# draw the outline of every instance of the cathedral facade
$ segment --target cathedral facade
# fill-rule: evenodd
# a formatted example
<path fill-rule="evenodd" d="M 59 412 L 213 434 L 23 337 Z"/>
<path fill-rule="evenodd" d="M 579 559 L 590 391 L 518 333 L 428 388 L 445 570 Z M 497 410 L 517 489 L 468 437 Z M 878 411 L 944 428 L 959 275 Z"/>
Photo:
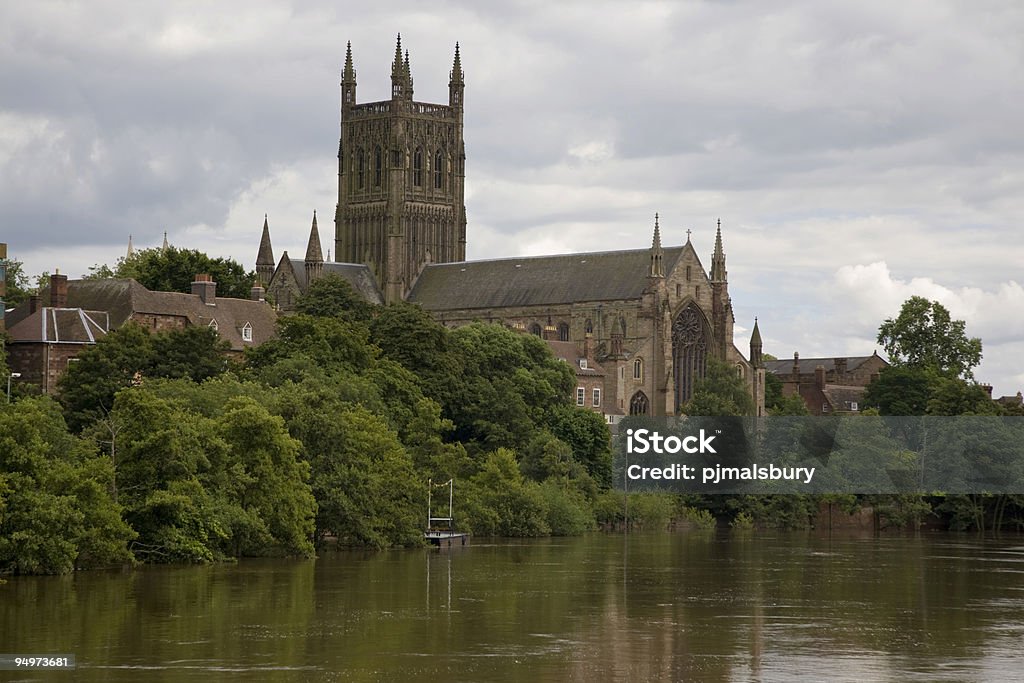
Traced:
<path fill-rule="evenodd" d="M 392 99 L 360 104 L 356 100 L 356 74 L 349 45 L 341 80 L 341 127 L 334 245 L 338 263 L 323 257 L 315 214 L 304 261 L 291 260 L 286 252 L 275 266 L 266 220 L 257 259 L 257 272 L 276 306 L 286 311 L 311 280 L 326 272 L 338 272 L 371 302 L 407 301 L 418 304 L 447 326 L 455 326 L 479 320 L 498 323 L 552 340 L 576 343 L 579 358 L 594 358 L 603 370 L 604 391 L 598 409 L 612 421 L 624 414 L 674 415 L 689 400 L 711 357 L 730 363 L 747 384 L 759 415 L 764 415 L 764 373 L 759 332 L 755 321 L 748 359 L 733 343 L 734 320 L 721 229 L 718 224 L 709 269 L 705 269 L 688 235 L 684 245 L 663 247 L 658 216 L 654 216 L 650 248 L 466 262 L 465 151 L 463 136 L 464 76 L 456 44 L 447 105 L 415 102 L 408 52 L 403 53 L 399 39 L 392 65 Z"/>

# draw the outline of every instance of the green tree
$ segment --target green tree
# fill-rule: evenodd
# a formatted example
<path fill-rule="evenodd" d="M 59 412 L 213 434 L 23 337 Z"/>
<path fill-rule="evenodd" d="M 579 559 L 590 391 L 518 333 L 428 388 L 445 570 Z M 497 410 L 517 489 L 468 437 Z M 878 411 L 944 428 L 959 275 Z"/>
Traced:
<path fill-rule="evenodd" d="M 886 319 L 880 327 L 877 340 L 886 351 L 892 364 L 898 367 L 927 370 L 955 378 L 973 379 L 972 369 L 980 363 L 982 355 L 982 344 L 980 338 L 968 338 L 965 331 L 965 322 L 961 320 L 952 320 L 949 311 L 937 301 L 930 302 L 922 297 L 914 296 L 903 303 L 898 317 Z"/>
<path fill-rule="evenodd" d="M 166 249 L 156 248 L 139 250 L 130 258 L 121 259 L 114 270 L 115 278 L 132 278 L 151 290 L 189 293 L 196 274 L 209 274 L 217 284 L 218 296 L 248 299 L 256 273 L 246 271 L 242 265 L 230 259 L 221 257 L 212 258 L 199 250 L 181 249 L 171 246 Z"/>
<path fill-rule="evenodd" d="M 909 416 L 922 415 L 926 413 L 931 394 L 934 375 L 925 369 L 894 366 L 882 369 L 878 377 L 869 384 L 865 392 L 864 399 L 865 406 L 878 409 L 880 415 Z"/>
<path fill-rule="evenodd" d="M 89 444 L 68 433 L 58 406 L 48 397 L 24 399 L 0 411 L 0 573 L 64 573 L 76 568 L 129 563 L 134 560 L 126 545 L 135 535 L 121 517 L 120 508 L 109 495 L 113 469 L 106 458 L 95 456 Z"/>
<path fill-rule="evenodd" d="M 30 295 L 37 291 L 31 286 L 30 279 L 24 272 L 22 261 L 11 259 L 7 259 L 6 264 L 5 275 L 6 292 L 4 300 L 5 305 L 12 307 L 16 306 L 28 299 Z"/>
<path fill-rule="evenodd" d="M 350 284 L 346 279 L 336 273 L 327 273 L 313 280 L 305 292 L 297 300 L 295 310 L 299 313 L 314 316 L 347 318 L 352 320 L 365 321 L 369 320 L 375 307 L 368 303 Z"/>
<path fill-rule="evenodd" d="M 682 412 L 687 415 L 700 416 L 738 416 L 753 415 L 754 405 L 745 383 L 730 364 L 714 359 L 708 359 L 705 376 L 696 383 L 692 399 L 683 406 Z"/>

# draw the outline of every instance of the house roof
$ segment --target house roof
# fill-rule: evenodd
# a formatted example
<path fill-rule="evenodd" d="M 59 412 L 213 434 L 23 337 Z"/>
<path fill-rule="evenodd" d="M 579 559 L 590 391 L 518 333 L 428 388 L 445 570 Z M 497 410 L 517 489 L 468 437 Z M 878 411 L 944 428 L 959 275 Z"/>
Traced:
<path fill-rule="evenodd" d="M 109 328 L 117 328 L 134 316 L 144 323 L 146 316 L 171 316 L 185 319 L 190 325 L 210 325 L 214 319 L 221 337 L 228 342 L 234 351 L 263 343 L 275 334 L 276 314 L 267 302 L 242 299 L 216 297 L 212 305 L 205 304 L 198 295 L 174 292 L 151 291 L 132 279 L 92 279 L 68 281 L 67 308 L 59 310 L 81 309 L 87 312 L 101 312 L 109 317 Z M 242 332 L 247 323 L 252 326 L 252 342 L 242 342 Z M 36 319 L 34 314 L 21 316 L 18 326 Z M 49 299 L 48 290 L 41 292 L 43 301 Z M 27 314 L 28 302 L 23 305 Z"/>
<path fill-rule="evenodd" d="M 862 404 L 864 395 L 866 391 L 866 387 L 835 385 L 826 385 L 823 391 L 824 395 L 835 410 L 850 410 L 853 403 Z"/>
<path fill-rule="evenodd" d="M 580 368 L 580 360 L 585 359 L 579 353 L 575 342 L 567 341 L 545 340 L 545 343 L 551 348 L 553 355 L 573 366 L 576 376 L 604 376 L 605 372 L 601 366 L 592 360 L 587 363 L 588 368 Z"/>
<path fill-rule="evenodd" d="M 798 358 L 799 374 L 813 374 L 818 366 L 823 366 L 826 372 L 835 371 L 836 366 L 835 361 L 844 357 L 831 357 L 827 358 Z M 767 371 L 780 375 L 787 375 L 792 374 L 794 360 L 790 359 L 763 361 Z M 859 356 L 845 357 L 847 363 L 846 371 L 850 373 L 872 358 L 879 358 L 876 353 L 870 356 Z"/>
<path fill-rule="evenodd" d="M 109 315 L 104 311 L 91 310 L 87 311 L 80 308 L 65 308 L 43 307 L 23 318 L 8 331 L 12 342 L 85 343 L 93 343 L 108 332 L 110 328 Z"/>
<path fill-rule="evenodd" d="M 649 283 L 650 249 L 584 253 L 549 256 L 513 258 L 428 265 L 418 278 L 409 296 L 409 301 L 420 304 L 428 310 L 478 309 L 555 304 L 569 304 L 586 301 L 613 301 L 639 298 Z M 665 248 L 663 261 L 666 274 L 670 272 L 686 247 Z"/>

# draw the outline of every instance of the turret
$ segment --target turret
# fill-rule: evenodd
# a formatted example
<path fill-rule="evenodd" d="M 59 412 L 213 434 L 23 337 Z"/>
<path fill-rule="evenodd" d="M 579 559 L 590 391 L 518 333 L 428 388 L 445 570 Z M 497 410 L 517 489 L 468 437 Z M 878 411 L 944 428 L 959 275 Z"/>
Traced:
<path fill-rule="evenodd" d="M 314 209 L 312 224 L 305 259 L 306 282 L 308 286 L 321 274 L 324 260 L 318 231 L 316 213 Z"/>
<path fill-rule="evenodd" d="M 762 339 L 759 330 L 757 318 L 755 316 L 755 323 L 750 340 L 750 363 L 755 369 L 762 366 Z"/>
<path fill-rule="evenodd" d="M 400 34 L 398 34 L 395 56 L 392 67 L 392 100 L 412 100 L 412 89 L 411 76 L 407 51 L 403 59 Z"/>
<path fill-rule="evenodd" d="M 710 280 L 713 282 L 727 282 L 726 259 L 723 248 L 721 230 L 721 222 L 719 218 L 717 226 L 716 239 L 712 260 L 712 264 L 710 274 Z"/>
<path fill-rule="evenodd" d="M 275 267 L 275 263 L 273 255 L 267 215 L 265 213 L 265 219 L 256 262 L 256 266 L 257 278 L 264 286 L 269 284 L 274 272 Z"/>

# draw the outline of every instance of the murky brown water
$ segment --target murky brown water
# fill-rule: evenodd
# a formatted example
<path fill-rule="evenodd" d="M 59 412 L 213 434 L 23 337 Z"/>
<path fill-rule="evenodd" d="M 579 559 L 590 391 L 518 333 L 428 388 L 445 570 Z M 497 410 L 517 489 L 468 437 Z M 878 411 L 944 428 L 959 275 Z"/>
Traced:
<path fill-rule="evenodd" d="M 71 577 L 11 578 L 0 590 L 0 652 L 74 653 L 79 661 L 77 671 L 31 675 L 0 671 L 0 679 L 37 680 L 401 680 L 542 681 L 582 680 L 895 681 L 1024 680 L 1024 538 L 983 541 L 973 536 L 927 535 L 921 537 L 843 538 L 794 535 L 736 537 L 694 534 L 591 535 L 583 538 L 482 543 L 454 552 L 330 553 L 315 561 L 246 561 L 234 566 L 153 567 L 127 572 L 84 572 Z"/>

